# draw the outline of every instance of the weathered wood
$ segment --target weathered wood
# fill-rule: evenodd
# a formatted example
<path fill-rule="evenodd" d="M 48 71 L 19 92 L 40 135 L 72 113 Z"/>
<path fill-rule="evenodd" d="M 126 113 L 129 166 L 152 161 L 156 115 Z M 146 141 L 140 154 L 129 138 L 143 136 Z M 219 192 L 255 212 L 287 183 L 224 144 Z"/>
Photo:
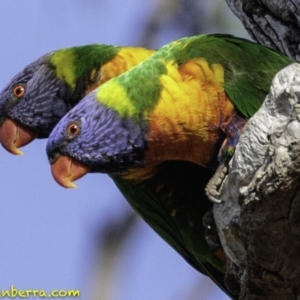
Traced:
<path fill-rule="evenodd" d="M 244 26 L 252 38 L 259 43 L 273 48 L 294 59 L 300 61 L 299 49 L 300 37 L 300 0 L 226 0 L 227 4 L 235 14 L 242 22 Z"/>
<path fill-rule="evenodd" d="M 215 204 L 214 215 L 222 245 L 229 259 L 228 266 L 228 276 L 231 286 L 233 277 L 237 277 L 241 290 L 240 299 L 298 299 L 300 291 L 300 65 L 294 63 L 277 74 L 273 81 L 270 92 L 261 108 L 248 123 L 236 149 L 235 155 L 231 161 L 229 173 L 223 184 L 221 194 L 222 204 Z"/>

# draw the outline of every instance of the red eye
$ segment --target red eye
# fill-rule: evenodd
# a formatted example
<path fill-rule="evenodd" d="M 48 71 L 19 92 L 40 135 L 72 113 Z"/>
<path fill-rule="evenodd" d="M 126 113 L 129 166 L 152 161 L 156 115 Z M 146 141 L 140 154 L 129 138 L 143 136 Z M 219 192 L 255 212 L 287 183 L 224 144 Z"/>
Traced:
<path fill-rule="evenodd" d="M 68 135 L 69 134 L 73 136 L 77 136 L 80 132 L 80 127 L 75 123 L 71 123 L 67 128 Z"/>
<path fill-rule="evenodd" d="M 18 98 L 21 98 L 25 93 L 25 87 L 21 85 L 18 85 L 14 87 L 13 92 L 14 96 Z"/>

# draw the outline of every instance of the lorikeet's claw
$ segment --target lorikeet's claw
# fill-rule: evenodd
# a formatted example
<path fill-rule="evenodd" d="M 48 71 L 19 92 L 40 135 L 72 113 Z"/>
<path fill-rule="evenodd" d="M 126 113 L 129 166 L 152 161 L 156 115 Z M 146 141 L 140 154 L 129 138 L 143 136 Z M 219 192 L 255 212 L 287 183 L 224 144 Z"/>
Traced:
<path fill-rule="evenodd" d="M 210 200 L 215 203 L 222 203 L 222 200 L 219 199 L 220 195 L 220 190 L 222 189 L 222 185 L 225 178 L 227 174 L 228 169 L 227 166 L 227 162 L 222 162 L 219 166 L 217 170 L 213 176 L 208 183 L 205 189 L 207 195 Z"/>
<path fill-rule="evenodd" d="M 235 148 L 239 140 L 242 131 L 246 123 L 246 119 L 241 117 L 235 112 L 222 124 L 221 128 L 224 132 L 227 137 L 224 141 L 221 147 L 219 155 L 219 159 L 221 162 L 215 173 L 208 183 L 205 189 L 207 195 L 209 199 L 213 202 L 217 203 L 221 203 L 220 196 L 220 192 L 222 188 L 223 182 L 228 172 L 228 168 L 227 167 L 230 160 L 234 154 Z"/>

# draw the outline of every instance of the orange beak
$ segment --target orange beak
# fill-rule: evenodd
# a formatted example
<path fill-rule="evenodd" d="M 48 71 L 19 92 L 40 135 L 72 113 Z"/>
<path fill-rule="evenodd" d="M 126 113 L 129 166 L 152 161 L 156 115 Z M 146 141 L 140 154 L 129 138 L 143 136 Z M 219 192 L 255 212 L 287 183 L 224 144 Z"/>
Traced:
<path fill-rule="evenodd" d="M 35 139 L 37 135 L 37 132 L 32 131 L 19 125 L 16 121 L 10 119 L 6 119 L 0 129 L 0 142 L 5 149 L 9 152 L 16 155 L 23 155 L 23 154 L 18 148 L 26 145 Z"/>
<path fill-rule="evenodd" d="M 67 156 L 60 156 L 51 166 L 52 175 L 58 184 L 66 188 L 74 188 L 78 187 L 72 182 L 82 177 L 87 173 L 89 172 L 91 168 L 72 158 Z"/>

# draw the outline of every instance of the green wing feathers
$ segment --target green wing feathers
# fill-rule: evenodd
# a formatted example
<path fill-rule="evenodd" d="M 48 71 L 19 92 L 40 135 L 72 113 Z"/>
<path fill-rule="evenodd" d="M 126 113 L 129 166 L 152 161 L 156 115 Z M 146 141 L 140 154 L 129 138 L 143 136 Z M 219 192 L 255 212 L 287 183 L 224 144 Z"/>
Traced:
<path fill-rule="evenodd" d="M 178 68 L 190 60 L 197 58 L 202 58 L 206 60 L 210 66 L 218 64 L 222 66 L 224 70 L 224 88 L 227 95 L 236 107 L 239 112 L 245 117 L 249 118 L 258 110 L 269 90 L 272 79 L 277 72 L 294 61 L 269 48 L 257 44 L 247 40 L 226 35 L 202 35 L 193 37 L 183 38 L 166 45 L 137 67 L 114 79 L 112 83 L 114 90 L 116 86 L 123 86 L 128 99 L 136 108 L 135 112 L 147 111 L 152 109 L 160 99 L 161 87 L 160 80 L 160 76 L 167 73 L 167 64 L 172 63 Z M 109 99 L 106 103 L 102 97 L 101 101 L 109 106 L 111 105 Z M 99 93 L 99 98 L 103 96 Z"/>
<path fill-rule="evenodd" d="M 237 38 L 227 35 L 203 35 L 190 38 L 185 38 L 175 42 L 167 47 L 170 53 L 178 54 L 176 57 L 177 62 L 181 64 L 192 58 L 199 57 L 203 57 L 211 64 L 220 64 L 223 66 L 225 75 L 224 87 L 226 93 L 237 108 L 245 117 L 250 117 L 258 110 L 270 88 L 271 81 L 277 72 L 294 61 L 271 49 L 241 38 Z M 178 51 L 184 47 L 185 51 Z"/>

